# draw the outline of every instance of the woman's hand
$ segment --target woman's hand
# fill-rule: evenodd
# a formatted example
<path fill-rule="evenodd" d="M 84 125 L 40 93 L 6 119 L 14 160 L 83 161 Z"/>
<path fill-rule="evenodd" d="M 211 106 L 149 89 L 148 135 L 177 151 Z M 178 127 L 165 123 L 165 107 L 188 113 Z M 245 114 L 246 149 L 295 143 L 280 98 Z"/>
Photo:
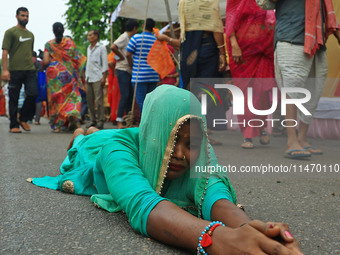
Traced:
<path fill-rule="evenodd" d="M 244 226 L 234 229 L 223 227 L 217 227 L 212 235 L 212 245 L 205 249 L 208 254 L 254 254 L 259 255 L 263 254 L 288 255 L 298 255 L 302 254 L 295 251 L 277 241 L 272 239 L 265 235 L 249 224 L 244 225 Z"/>
<path fill-rule="evenodd" d="M 301 255 L 303 255 L 295 238 L 293 237 L 287 224 L 283 223 L 273 222 L 269 222 L 265 223 L 261 221 L 257 220 L 253 220 L 247 224 L 256 229 L 267 236 L 268 237 L 272 238 L 278 241 L 285 246 L 285 247 L 294 252 L 294 254 Z"/>
<path fill-rule="evenodd" d="M 230 35 L 229 39 L 231 44 L 232 50 L 232 57 L 234 61 L 237 65 L 242 64 L 243 61 L 242 56 L 242 51 L 240 47 L 239 46 L 235 33 L 234 32 Z"/>
<path fill-rule="evenodd" d="M 237 65 L 242 64 L 243 61 L 242 56 L 242 51 L 238 44 L 233 44 L 232 47 L 232 56 L 234 61 Z"/>

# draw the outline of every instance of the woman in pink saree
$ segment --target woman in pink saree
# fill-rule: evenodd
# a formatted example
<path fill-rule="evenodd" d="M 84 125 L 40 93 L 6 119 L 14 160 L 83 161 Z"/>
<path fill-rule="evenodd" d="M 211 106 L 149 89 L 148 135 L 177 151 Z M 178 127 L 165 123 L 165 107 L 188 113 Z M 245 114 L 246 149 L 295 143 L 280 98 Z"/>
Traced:
<path fill-rule="evenodd" d="M 247 101 L 249 87 L 253 88 L 253 105 L 256 110 L 266 110 L 271 108 L 271 96 L 272 88 L 276 87 L 274 69 L 274 45 L 275 15 L 274 11 L 265 11 L 258 7 L 255 0 L 228 0 L 226 10 L 226 38 L 230 69 L 233 80 L 233 84 L 239 87 L 243 92 L 245 100 L 245 111 L 244 115 L 238 115 L 238 121 L 244 137 L 244 141 L 242 148 L 250 149 L 254 148 L 252 138 L 260 135 L 260 144 L 269 144 L 269 137 L 264 130 L 267 124 L 268 116 L 259 116 L 250 112 Z M 259 121 L 248 122 L 254 119 Z M 260 78 L 272 78 L 270 79 L 258 79 Z"/>

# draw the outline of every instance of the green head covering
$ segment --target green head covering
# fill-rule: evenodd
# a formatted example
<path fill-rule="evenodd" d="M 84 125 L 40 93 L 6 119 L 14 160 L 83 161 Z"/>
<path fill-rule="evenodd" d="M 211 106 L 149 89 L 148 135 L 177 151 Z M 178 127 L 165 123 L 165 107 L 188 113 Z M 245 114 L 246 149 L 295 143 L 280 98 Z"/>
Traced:
<path fill-rule="evenodd" d="M 188 189 L 194 189 L 194 201 L 183 201 L 175 199 L 169 199 L 180 206 L 196 208 L 196 214 L 201 217 L 201 208 L 206 188 L 209 181 L 209 173 L 195 173 L 195 166 L 208 166 L 211 160 L 217 163 L 216 157 L 212 149 L 208 143 L 205 121 L 205 117 L 201 115 L 201 105 L 197 98 L 189 91 L 169 85 L 162 85 L 157 88 L 146 97 L 143 109 L 142 119 L 139 129 L 139 140 L 140 144 L 139 157 L 139 163 L 143 172 L 153 188 L 157 193 L 161 194 L 167 169 L 176 141 L 176 135 L 182 125 L 191 118 L 200 120 L 203 136 L 200 155 L 194 166 L 191 166 L 190 173 L 183 174 L 180 178 L 171 182 L 172 189 L 180 193 Z M 235 202 L 235 195 L 232 189 L 232 195 Z M 229 181 L 226 181 L 230 187 Z"/>

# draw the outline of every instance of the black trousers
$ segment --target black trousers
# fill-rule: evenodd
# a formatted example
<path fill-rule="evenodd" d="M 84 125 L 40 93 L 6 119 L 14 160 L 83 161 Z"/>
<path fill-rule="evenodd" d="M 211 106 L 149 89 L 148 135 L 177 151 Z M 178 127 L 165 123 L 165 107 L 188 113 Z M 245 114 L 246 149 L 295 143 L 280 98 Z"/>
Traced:
<path fill-rule="evenodd" d="M 35 113 L 35 105 L 38 94 L 37 74 L 35 70 L 26 70 L 24 71 L 10 71 L 10 79 L 8 89 L 9 87 L 9 103 L 10 125 L 10 129 L 19 127 L 19 124 L 17 120 L 18 106 L 18 102 L 21 88 L 24 83 L 25 93 L 26 96 L 22 107 L 19 114 L 20 114 L 19 120 L 23 122 L 27 122 L 27 121 L 32 119 Z"/>

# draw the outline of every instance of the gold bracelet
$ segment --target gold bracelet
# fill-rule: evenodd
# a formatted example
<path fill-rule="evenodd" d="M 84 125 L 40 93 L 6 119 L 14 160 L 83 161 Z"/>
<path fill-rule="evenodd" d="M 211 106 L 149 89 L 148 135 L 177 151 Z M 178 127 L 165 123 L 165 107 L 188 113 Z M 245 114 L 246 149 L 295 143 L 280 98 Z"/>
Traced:
<path fill-rule="evenodd" d="M 218 48 L 219 49 L 225 46 L 225 44 L 221 45 L 216 47 Z"/>

